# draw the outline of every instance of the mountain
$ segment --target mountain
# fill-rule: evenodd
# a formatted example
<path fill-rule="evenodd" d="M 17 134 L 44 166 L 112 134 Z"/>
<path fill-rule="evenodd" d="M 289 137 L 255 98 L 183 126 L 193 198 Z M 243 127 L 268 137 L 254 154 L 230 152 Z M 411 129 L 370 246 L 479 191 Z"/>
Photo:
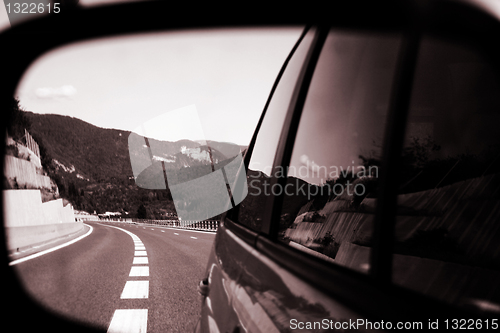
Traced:
<path fill-rule="evenodd" d="M 207 141 L 205 145 L 189 140 L 183 140 L 172 142 L 147 139 L 129 131 L 101 128 L 73 117 L 49 114 L 42 115 L 30 112 L 24 112 L 30 124 L 29 131 L 40 146 L 44 167 L 60 188 L 61 196 L 68 198 L 76 208 L 93 212 L 118 211 L 136 213 L 140 205 L 145 205 L 151 218 L 159 218 L 162 214 L 175 212 L 169 191 L 141 188 L 135 180 L 141 175 L 142 180 L 150 169 L 158 172 L 158 166 L 164 165 L 170 170 L 181 170 L 181 174 L 187 175 L 192 179 L 201 169 L 210 171 L 212 166 L 233 157 L 246 148 L 228 143 L 212 141 Z"/>
<path fill-rule="evenodd" d="M 87 179 L 91 182 L 105 181 L 114 177 L 124 179 L 133 175 L 129 159 L 127 138 L 130 132 L 112 129 L 106 129 L 95 126 L 76 118 L 65 116 L 48 114 L 44 115 L 26 112 L 27 117 L 31 124 L 30 132 L 37 142 L 45 148 L 47 154 L 52 161 L 48 160 L 47 163 L 51 163 L 54 169 L 61 172 L 72 173 L 82 179 Z"/>

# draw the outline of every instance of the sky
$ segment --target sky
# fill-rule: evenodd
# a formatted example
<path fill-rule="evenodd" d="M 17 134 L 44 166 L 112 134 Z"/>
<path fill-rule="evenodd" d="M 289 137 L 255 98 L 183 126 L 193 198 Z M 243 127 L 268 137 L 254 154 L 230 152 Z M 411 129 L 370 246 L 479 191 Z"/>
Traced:
<path fill-rule="evenodd" d="M 16 93 L 23 109 L 37 113 L 61 114 L 78 118 L 100 127 L 134 131 L 148 127 L 147 135 L 160 140 L 175 141 L 182 139 L 222 141 L 245 145 L 249 142 L 275 79 L 283 63 L 302 31 L 300 27 L 227 30 L 206 30 L 154 33 L 101 39 L 69 45 L 49 52 L 34 62 L 25 74 L 19 85 Z M 2 15 L 0 11 L 0 28 L 2 25 Z"/>

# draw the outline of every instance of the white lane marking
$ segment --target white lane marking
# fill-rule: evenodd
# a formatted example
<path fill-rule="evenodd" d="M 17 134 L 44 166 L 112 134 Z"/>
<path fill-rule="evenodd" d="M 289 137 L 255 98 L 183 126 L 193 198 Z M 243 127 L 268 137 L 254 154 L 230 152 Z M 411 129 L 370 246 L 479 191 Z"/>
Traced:
<path fill-rule="evenodd" d="M 147 249 L 143 246 L 135 246 L 135 250 L 137 251 L 141 250 L 145 250 Z"/>
<path fill-rule="evenodd" d="M 147 327 L 148 309 L 117 309 L 115 311 L 107 332 L 110 333 L 144 333 L 147 331 Z"/>
<path fill-rule="evenodd" d="M 149 262 L 148 263 L 148 258 L 146 257 L 134 257 L 132 265 L 133 264 L 148 264 Z"/>
<path fill-rule="evenodd" d="M 155 229 L 150 229 L 153 230 Z"/>
<path fill-rule="evenodd" d="M 114 313 L 109 326 L 108 331 L 110 333 L 124 333 L 135 333 L 140 332 L 145 333 L 147 329 L 148 311 L 147 309 L 117 309 Z M 135 298 L 149 298 L 149 281 L 127 281 L 121 296 L 122 299 Z M 138 250 L 136 248 L 145 249 L 144 245 L 138 236 L 122 228 L 111 226 L 109 226 L 123 231 L 131 236 L 134 242 L 136 249 L 133 256 L 144 258 L 134 258 L 134 263 L 137 261 L 142 262 L 147 261 L 147 251 Z M 149 266 L 132 266 L 129 276 L 149 276 Z"/>
<path fill-rule="evenodd" d="M 216 234 L 215 230 L 213 231 L 207 231 L 188 229 L 183 229 L 179 228 L 162 226 L 161 228 L 163 228 L 167 230 L 172 230 L 184 232 L 189 232 L 200 233 L 204 234 L 211 235 L 215 236 Z"/>
<path fill-rule="evenodd" d="M 196 239 L 198 238 L 196 237 L 190 236 L 192 237 L 189 238 Z"/>
<path fill-rule="evenodd" d="M 131 236 L 134 241 L 141 241 L 140 238 L 131 232 L 122 228 L 114 226 L 97 223 L 100 225 L 104 225 L 103 226 L 115 228 L 120 230 L 126 233 Z"/>
<path fill-rule="evenodd" d="M 139 299 L 148 298 L 149 294 L 149 281 L 127 281 L 124 288 L 120 298 L 123 299 Z"/>
<path fill-rule="evenodd" d="M 174 233 L 174 235 L 180 235 L 178 233 Z"/>
<path fill-rule="evenodd" d="M 57 250 L 72 244 L 86 237 L 92 233 L 93 229 L 93 227 L 89 225 L 85 224 L 83 224 L 90 228 L 88 232 L 81 236 L 72 240 L 54 247 L 25 257 L 9 262 L 9 266 L 12 266 L 43 255 Z"/>
<path fill-rule="evenodd" d="M 161 232 L 166 232 L 163 230 L 161 230 Z"/>
<path fill-rule="evenodd" d="M 138 276 L 149 276 L 149 266 L 132 266 L 130 272 L 129 276 L 131 277 Z"/>

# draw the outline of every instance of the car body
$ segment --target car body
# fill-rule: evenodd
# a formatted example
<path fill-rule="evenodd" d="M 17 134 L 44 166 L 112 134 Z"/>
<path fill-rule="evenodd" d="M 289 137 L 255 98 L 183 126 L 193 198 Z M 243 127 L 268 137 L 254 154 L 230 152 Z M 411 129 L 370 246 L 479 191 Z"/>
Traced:
<path fill-rule="evenodd" d="M 391 329 L 414 329 L 476 327 L 497 329 L 500 310 L 497 282 L 499 277 L 497 197 L 496 193 L 497 177 L 498 136 L 500 76 L 497 45 L 490 47 L 499 32 L 498 12 L 458 2 L 423 2 L 411 12 L 395 10 L 385 22 L 361 22 L 348 15 L 352 21 L 307 27 L 286 61 L 276 81 L 240 170 L 247 174 L 248 195 L 242 203 L 225 214 L 217 235 L 207 268 L 206 278 L 200 282 L 202 313 L 196 332 L 272 332 Z"/>
<path fill-rule="evenodd" d="M 210 15 L 193 17 L 189 3 L 184 8 L 176 7 L 177 16 L 167 2 L 134 3 L 72 11 L 63 15 L 53 15 L 21 24 L 3 33 L 0 42 L 9 51 L 2 54 L 3 62 L 11 69 L 2 76 L 8 87 L 0 92 L 0 106 L 8 104 L 24 71 L 37 57 L 54 48 L 72 42 L 112 35 L 151 31 L 227 26 L 308 25 L 278 76 L 240 171 L 247 173 L 248 199 L 226 213 L 217 234 L 205 277 L 199 284 L 203 295 L 200 321 L 195 330 L 203 332 L 268 332 L 342 329 L 449 328 L 498 328 L 498 224 L 495 186 L 496 151 L 480 161 L 453 147 L 453 140 L 446 136 L 405 138 L 411 130 L 418 134 L 439 133 L 453 128 L 453 139 L 463 137 L 460 148 L 467 149 L 466 140 L 474 141 L 473 151 L 483 143 L 496 141 L 498 61 L 497 42 L 500 32 L 500 12 L 493 1 L 372 1 L 349 3 L 339 1 L 331 4 L 311 3 L 298 5 L 285 14 L 282 8 L 247 8 L 244 14 L 229 15 L 209 4 Z M 48 313 L 30 300 L 11 269 L 6 268 L 5 281 L 15 296 L 7 302 L 7 317 L 17 318 L 20 309 L 34 317 L 40 326 L 67 332 L 90 329 Z M 318 142 L 326 142 L 338 151 L 342 161 L 333 163 L 321 150 L 294 154 L 295 149 L 315 147 Z M 342 55 L 338 75 L 326 76 L 317 82 L 318 68 L 335 69 L 334 55 Z M 311 179 L 300 179 L 301 164 L 316 172 L 326 170 L 334 173 Z M 433 63 L 436 40 L 448 42 L 438 63 Z M 347 79 L 332 86 L 339 89 L 334 94 L 324 89 L 332 78 Z M 450 212 L 466 212 L 443 225 L 440 220 Z M 353 223 L 344 229 L 333 219 L 334 213 Z M 308 130 L 317 128 L 315 142 L 307 144 Z M 419 86 L 421 99 L 412 108 L 414 88 Z M 349 152 L 350 142 L 361 142 L 359 147 L 369 150 Z M 462 200 L 471 188 L 480 188 L 468 202 Z M 20 320 L 15 329 L 30 329 L 31 322 Z M 325 99 L 326 103 L 313 104 L 312 92 Z M 334 121 L 325 113 L 335 100 Z M 287 178 L 289 166 L 296 167 L 291 183 Z M 448 154 L 432 159 L 439 146 Z M 358 174 L 362 166 L 379 172 Z M 350 177 L 346 167 L 355 167 L 357 174 Z M 459 112 L 441 112 L 452 104 Z M 367 192 L 355 192 L 360 183 L 366 186 Z M 476 170 L 471 177 L 460 174 L 471 169 Z M 270 195 L 253 195 L 269 188 Z M 339 187 L 350 193 L 333 193 Z M 428 56 L 423 59 L 419 50 L 426 50 Z M 427 173 L 435 176 L 422 179 L 418 178 Z M 453 199 L 441 204 L 440 197 Z M 245 184 L 236 184 L 235 189 L 244 188 Z M 486 63 L 492 70 L 482 71 Z M 305 118 L 316 113 L 320 118 Z M 329 192 L 318 192 L 329 186 Z M 419 72 L 419 64 L 427 68 Z M 457 254 L 450 250 L 463 249 Z"/>

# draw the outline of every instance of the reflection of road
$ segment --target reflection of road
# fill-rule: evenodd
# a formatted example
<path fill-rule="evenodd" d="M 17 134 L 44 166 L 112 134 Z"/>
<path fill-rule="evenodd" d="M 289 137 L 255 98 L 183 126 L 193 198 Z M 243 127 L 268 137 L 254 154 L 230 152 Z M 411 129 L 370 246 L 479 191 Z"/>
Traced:
<path fill-rule="evenodd" d="M 88 237 L 61 249 L 13 266 L 20 275 L 21 280 L 27 290 L 35 299 L 55 312 L 102 329 L 107 330 L 117 309 L 147 309 L 147 332 L 191 331 L 196 323 L 200 307 L 197 285 L 203 276 L 214 234 L 152 227 L 146 227 L 117 223 L 109 224 L 126 230 L 132 234 L 98 223 L 89 223 L 95 229 Z M 141 298 L 123 297 L 126 281 L 149 281 L 127 285 L 147 285 L 147 292 L 143 290 Z M 135 251 L 135 247 L 144 246 L 146 253 L 140 255 Z M 133 258 L 147 257 L 147 261 Z M 136 267 L 149 267 L 149 273 L 145 269 Z M 131 238 L 133 233 L 138 238 Z"/>

